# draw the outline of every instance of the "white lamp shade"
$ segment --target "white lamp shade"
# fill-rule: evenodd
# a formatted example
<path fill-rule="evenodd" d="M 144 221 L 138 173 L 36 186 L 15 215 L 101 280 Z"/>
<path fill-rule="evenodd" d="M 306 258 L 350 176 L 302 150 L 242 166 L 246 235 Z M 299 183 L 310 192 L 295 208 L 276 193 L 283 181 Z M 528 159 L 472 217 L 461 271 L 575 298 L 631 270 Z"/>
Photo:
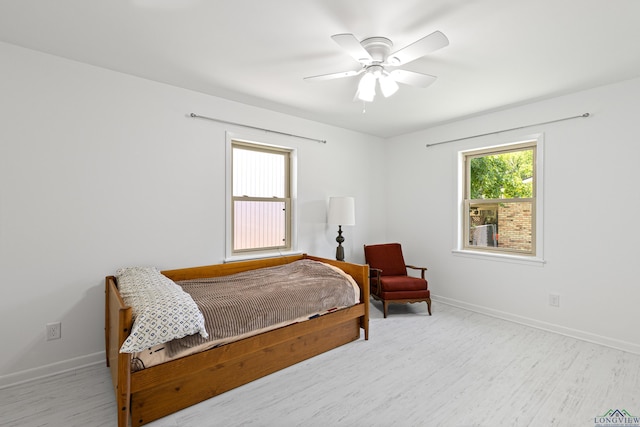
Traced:
<path fill-rule="evenodd" d="M 375 96 L 375 92 L 376 78 L 372 73 L 366 72 L 360 81 L 358 86 L 357 95 L 358 99 L 368 102 L 372 102 Z"/>
<path fill-rule="evenodd" d="M 355 201 L 353 197 L 330 197 L 329 201 L 328 220 L 328 224 L 341 225 L 355 225 Z"/>
<path fill-rule="evenodd" d="M 388 97 L 394 94 L 400 88 L 394 79 L 388 75 L 383 75 L 379 77 L 380 88 L 383 96 Z"/>

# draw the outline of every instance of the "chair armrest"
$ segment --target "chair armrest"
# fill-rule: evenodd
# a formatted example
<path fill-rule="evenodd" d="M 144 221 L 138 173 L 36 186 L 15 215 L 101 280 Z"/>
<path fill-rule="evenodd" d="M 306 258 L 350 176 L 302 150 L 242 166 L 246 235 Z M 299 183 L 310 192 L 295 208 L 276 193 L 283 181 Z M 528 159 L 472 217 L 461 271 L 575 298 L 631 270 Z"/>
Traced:
<path fill-rule="evenodd" d="M 372 279 L 376 279 L 374 280 L 370 280 L 370 286 L 373 285 L 373 290 L 372 288 L 371 292 L 377 295 L 380 293 L 381 288 L 380 279 L 382 271 L 381 269 L 373 268 L 369 267 L 369 278 Z"/>
<path fill-rule="evenodd" d="M 428 269 L 425 267 L 419 267 L 411 265 L 406 265 L 407 268 L 409 268 L 417 270 L 421 270 L 421 278 L 424 279 L 425 279 L 425 271 Z"/>

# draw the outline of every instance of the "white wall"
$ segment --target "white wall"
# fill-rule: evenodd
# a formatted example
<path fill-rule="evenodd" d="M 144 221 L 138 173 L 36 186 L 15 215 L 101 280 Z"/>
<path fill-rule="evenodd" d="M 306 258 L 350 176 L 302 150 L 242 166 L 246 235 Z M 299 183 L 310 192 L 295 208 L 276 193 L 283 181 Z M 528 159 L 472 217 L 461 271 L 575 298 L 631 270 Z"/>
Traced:
<path fill-rule="evenodd" d="M 1 43 L 2 73 L 0 88 L 0 282 L 4 297 L 0 300 L 0 336 L 4 340 L 0 357 L 0 386 L 103 359 L 103 279 L 121 266 L 154 265 L 160 268 L 175 268 L 221 262 L 224 255 L 224 179 L 225 131 L 246 132 L 244 128 L 187 118 L 189 112 L 328 140 L 327 145 L 301 140 L 286 140 L 299 149 L 298 213 L 301 251 L 328 257 L 334 256 L 336 231 L 325 225 L 326 203 L 330 195 L 355 195 L 357 226 L 345 228 L 347 260 L 363 263 L 362 244 L 396 240 L 404 244 L 406 261 L 429 266 L 428 276 L 435 299 L 640 353 L 639 313 L 636 306 L 640 296 L 635 267 L 638 257 L 635 222 L 640 203 L 635 183 L 640 147 L 636 140 L 635 113 L 640 110 L 640 79 L 487 115 L 384 141 L 368 136 L 125 75 Z M 545 134 L 544 266 L 534 266 L 453 256 L 456 205 L 455 158 L 459 149 L 505 142 L 537 131 Z M 427 148 L 425 144 L 579 114 L 590 111 L 592 117 Z M 45 342 L 44 330 L 46 322 L 62 321 L 62 340 Z M 561 294 L 561 308 L 548 307 L 549 292 Z M 388 174 L 384 176 L 369 166 L 384 163 Z"/>
<path fill-rule="evenodd" d="M 640 198 L 637 187 L 640 152 L 637 127 L 640 108 L 640 78 L 461 121 L 390 140 L 387 145 L 387 168 L 396 171 L 389 176 L 388 209 L 388 239 L 404 242 L 407 262 L 429 265 L 430 288 L 438 300 L 486 313 L 635 352 L 640 354 L 640 290 L 637 268 L 639 258 L 637 222 L 640 211 Z M 520 140 L 525 135 L 544 133 L 544 265 L 531 265 L 465 257 L 453 254 L 457 220 L 457 182 L 456 157 L 459 150 Z M 590 112 L 593 116 L 425 148 L 428 144 L 577 115 Z M 560 294 L 560 308 L 549 307 L 548 297 L 551 292 Z"/>
<path fill-rule="evenodd" d="M 370 163 L 382 160 L 384 140 L 212 97 L 1 43 L 2 72 L 0 89 L 0 280 L 3 296 L 0 300 L 0 332 L 3 342 L 0 354 L 0 386 L 104 359 L 104 277 L 125 265 L 153 265 L 163 269 L 218 263 L 224 258 L 225 130 L 246 134 L 246 128 L 186 117 L 189 112 L 327 140 L 327 145 L 288 137 L 284 143 L 298 148 L 298 209 L 300 250 L 320 256 L 334 257 L 337 231 L 325 225 L 327 198 L 333 195 L 355 195 L 357 226 L 345 228 L 345 250 L 348 261 L 363 262 L 362 243 L 383 233 L 384 216 L 373 197 L 379 193 L 384 181 L 370 169 Z M 45 342 L 45 323 L 62 321 L 62 340 Z"/>

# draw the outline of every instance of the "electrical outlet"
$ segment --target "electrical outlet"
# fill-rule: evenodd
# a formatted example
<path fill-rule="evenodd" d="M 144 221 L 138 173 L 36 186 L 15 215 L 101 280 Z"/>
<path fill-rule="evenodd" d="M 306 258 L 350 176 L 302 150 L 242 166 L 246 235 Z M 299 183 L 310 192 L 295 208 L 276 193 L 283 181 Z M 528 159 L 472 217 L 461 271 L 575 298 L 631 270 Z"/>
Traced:
<path fill-rule="evenodd" d="M 560 307 L 560 295 L 558 294 L 550 293 L 549 296 L 549 305 L 555 307 Z"/>
<path fill-rule="evenodd" d="M 46 325 L 46 339 L 47 341 L 59 339 L 61 338 L 61 322 L 58 322 L 54 323 L 50 323 Z"/>

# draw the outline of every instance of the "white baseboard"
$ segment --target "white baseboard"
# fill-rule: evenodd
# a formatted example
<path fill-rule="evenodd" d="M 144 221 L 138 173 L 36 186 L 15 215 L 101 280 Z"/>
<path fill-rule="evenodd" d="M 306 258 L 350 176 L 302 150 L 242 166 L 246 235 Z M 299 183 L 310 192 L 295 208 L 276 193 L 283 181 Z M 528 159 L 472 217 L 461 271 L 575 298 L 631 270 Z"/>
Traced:
<path fill-rule="evenodd" d="M 78 357 L 47 365 L 18 372 L 2 376 L 0 376 L 0 389 L 51 376 L 78 369 L 84 367 L 101 363 L 106 364 L 106 356 L 104 351 L 100 352 Z"/>
<path fill-rule="evenodd" d="M 533 319 L 506 312 L 501 311 L 482 306 L 476 305 L 453 299 L 439 296 L 432 295 L 432 300 L 445 304 L 494 317 L 539 329 L 548 331 L 589 342 L 602 345 L 635 354 L 640 355 L 640 345 L 635 343 L 616 339 L 562 326 Z"/>

